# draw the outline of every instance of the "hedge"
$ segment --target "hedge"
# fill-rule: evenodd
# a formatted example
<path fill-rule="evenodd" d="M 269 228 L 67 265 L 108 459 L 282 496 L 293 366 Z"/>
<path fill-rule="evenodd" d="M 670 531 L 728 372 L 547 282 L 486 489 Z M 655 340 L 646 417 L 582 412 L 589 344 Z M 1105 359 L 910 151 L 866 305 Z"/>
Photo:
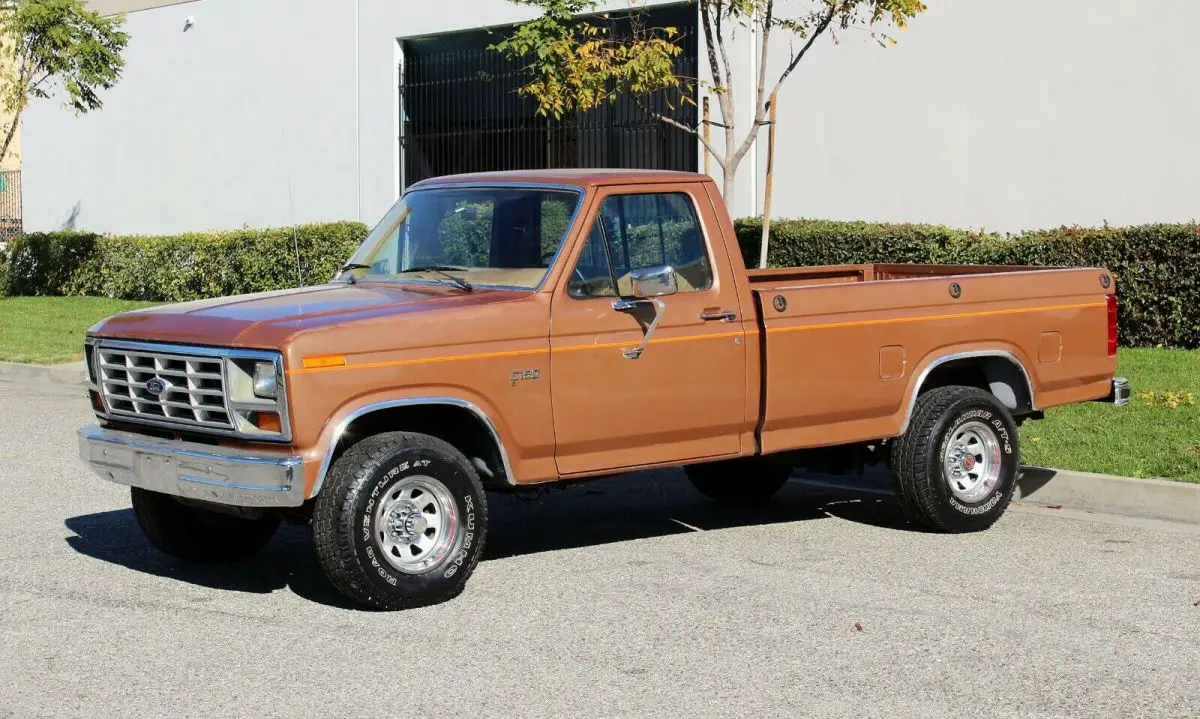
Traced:
<path fill-rule="evenodd" d="M 769 261 L 772 266 L 872 263 L 961 263 L 1107 267 L 1118 277 L 1122 345 L 1200 348 L 1200 228 L 1195 224 L 1163 224 L 1116 228 L 1064 228 L 1026 232 L 1013 236 L 971 232 L 933 225 L 798 220 L 773 220 Z M 296 286 L 296 259 L 291 227 L 153 237 L 100 235 L 81 233 L 33 233 L 14 239 L 0 255 L 0 295 L 97 295 L 127 299 L 172 302 L 285 288 Z M 296 229 L 303 282 L 310 285 L 328 280 L 368 233 L 364 224 L 347 222 L 301 226 Z M 753 218 L 736 222 L 739 241 L 748 266 L 757 262 L 761 223 Z"/>
<path fill-rule="evenodd" d="M 1161 224 L 1125 227 L 1084 228 L 1070 227 L 1024 232 L 1015 236 L 974 233 L 939 226 L 807 220 L 773 220 L 768 261 L 771 266 L 875 263 L 947 263 L 1049 266 L 1101 266 L 1110 270 L 1117 279 L 1121 344 L 1127 346 L 1149 346 L 1200 347 L 1200 227 L 1196 224 Z M 749 267 L 757 263 L 762 223 L 756 218 L 736 222 L 740 247 Z"/>
<path fill-rule="evenodd" d="M 299 248 L 300 275 L 304 284 L 326 283 L 366 236 L 368 228 L 359 223 L 347 222 L 298 226 L 293 241 L 293 228 L 196 233 L 173 236 L 104 236 L 82 233 L 31 233 L 9 242 L 7 274 L 0 270 L 2 295 L 94 295 L 125 299 L 172 302 L 279 289 L 297 286 L 297 244 Z"/>

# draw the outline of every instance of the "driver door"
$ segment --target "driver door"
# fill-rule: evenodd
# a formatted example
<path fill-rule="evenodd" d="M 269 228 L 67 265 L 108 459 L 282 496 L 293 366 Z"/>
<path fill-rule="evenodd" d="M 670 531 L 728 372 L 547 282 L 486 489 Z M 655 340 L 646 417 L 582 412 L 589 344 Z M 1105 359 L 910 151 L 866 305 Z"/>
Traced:
<path fill-rule="evenodd" d="M 693 184 L 613 188 L 598 193 L 589 222 L 592 230 L 584 243 L 567 260 L 571 271 L 555 292 L 551 323 L 551 388 L 558 471 L 563 475 L 600 472 L 637 466 L 738 455 L 745 422 L 746 382 L 746 348 L 735 285 L 721 276 L 729 272 L 726 264 L 717 265 L 703 227 L 718 227 L 706 198 Z M 652 302 L 640 302 L 634 310 L 615 310 L 613 302 L 631 297 L 633 272 L 666 265 L 672 266 L 677 292 L 659 298 L 661 309 Z M 644 340 L 660 311 L 661 315 L 640 355 L 630 356 Z"/>

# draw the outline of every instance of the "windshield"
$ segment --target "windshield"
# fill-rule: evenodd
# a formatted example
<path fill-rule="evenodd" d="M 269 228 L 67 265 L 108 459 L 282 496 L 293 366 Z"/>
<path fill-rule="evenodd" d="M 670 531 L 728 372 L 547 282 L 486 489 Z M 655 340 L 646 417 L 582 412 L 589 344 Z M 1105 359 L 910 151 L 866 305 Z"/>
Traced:
<path fill-rule="evenodd" d="M 446 273 L 473 284 L 534 289 L 540 285 L 561 244 L 582 194 L 569 190 L 508 187 L 448 188 L 411 191 L 399 200 L 365 240 L 348 264 L 357 280 L 400 278 L 452 284 Z"/>

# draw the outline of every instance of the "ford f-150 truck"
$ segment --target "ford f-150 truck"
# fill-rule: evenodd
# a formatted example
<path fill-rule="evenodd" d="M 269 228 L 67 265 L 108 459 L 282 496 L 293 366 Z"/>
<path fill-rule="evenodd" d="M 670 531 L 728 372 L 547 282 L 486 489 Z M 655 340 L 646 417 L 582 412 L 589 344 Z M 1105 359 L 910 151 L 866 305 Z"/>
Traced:
<path fill-rule="evenodd" d="M 900 505 L 912 523 L 940 532 L 976 532 L 993 524 L 1010 503 L 1019 462 L 1018 425 L 1051 407 L 1085 401 L 1127 402 L 1129 388 L 1116 372 L 1115 280 L 1104 268 L 886 265 L 831 266 L 747 271 L 721 197 L 709 177 L 685 173 L 593 170 L 470 174 L 419 182 L 403 195 L 329 284 L 180 304 L 120 314 L 94 326 L 85 340 L 91 399 L 99 424 L 79 429 L 80 455 L 102 477 L 132 487 L 132 504 L 141 528 L 156 548 L 188 562 L 232 560 L 257 552 L 285 518 L 309 523 L 321 567 L 341 593 L 370 607 L 397 609 L 445 600 L 459 594 L 482 553 L 488 529 L 487 490 L 512 491 L 653 467 L 683 466 L 697 490 L 720 502 L 753 503 L 768 499 L 798 466 L 840 470 L 864 460 L 889 463 Z"/>

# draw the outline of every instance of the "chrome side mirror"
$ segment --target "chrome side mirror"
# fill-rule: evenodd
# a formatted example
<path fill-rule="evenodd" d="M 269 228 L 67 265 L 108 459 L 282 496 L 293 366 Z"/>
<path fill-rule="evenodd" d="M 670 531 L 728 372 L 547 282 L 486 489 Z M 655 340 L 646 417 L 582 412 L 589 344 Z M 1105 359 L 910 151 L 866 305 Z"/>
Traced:
<path fill-rule="evenodd" d="M 654 318 L 645 329 L 642 341 L 636 348 L 621 350 L 625 359 L 637 359 L 642 356 L 666 310 L 666 304 L 658 298 L 676 293 L 678 289 L 676 274 L 674 268 L 668 264 L 637 269 L 630 272 L 632 299 L 619 298 L 612 302 L 612 309 L 623 312 L 635 312 L 639 307 L 652 306 L 655 311 Z"/>
<path fill-rule="evenodd" d="M 669 265 L 662 265 L 637 269 L 632 271 L 630 275 L 632 296 L 637 299 L 646 299 L 671 295 L 678 291 L 676 273 L 673 267 Z"/>

